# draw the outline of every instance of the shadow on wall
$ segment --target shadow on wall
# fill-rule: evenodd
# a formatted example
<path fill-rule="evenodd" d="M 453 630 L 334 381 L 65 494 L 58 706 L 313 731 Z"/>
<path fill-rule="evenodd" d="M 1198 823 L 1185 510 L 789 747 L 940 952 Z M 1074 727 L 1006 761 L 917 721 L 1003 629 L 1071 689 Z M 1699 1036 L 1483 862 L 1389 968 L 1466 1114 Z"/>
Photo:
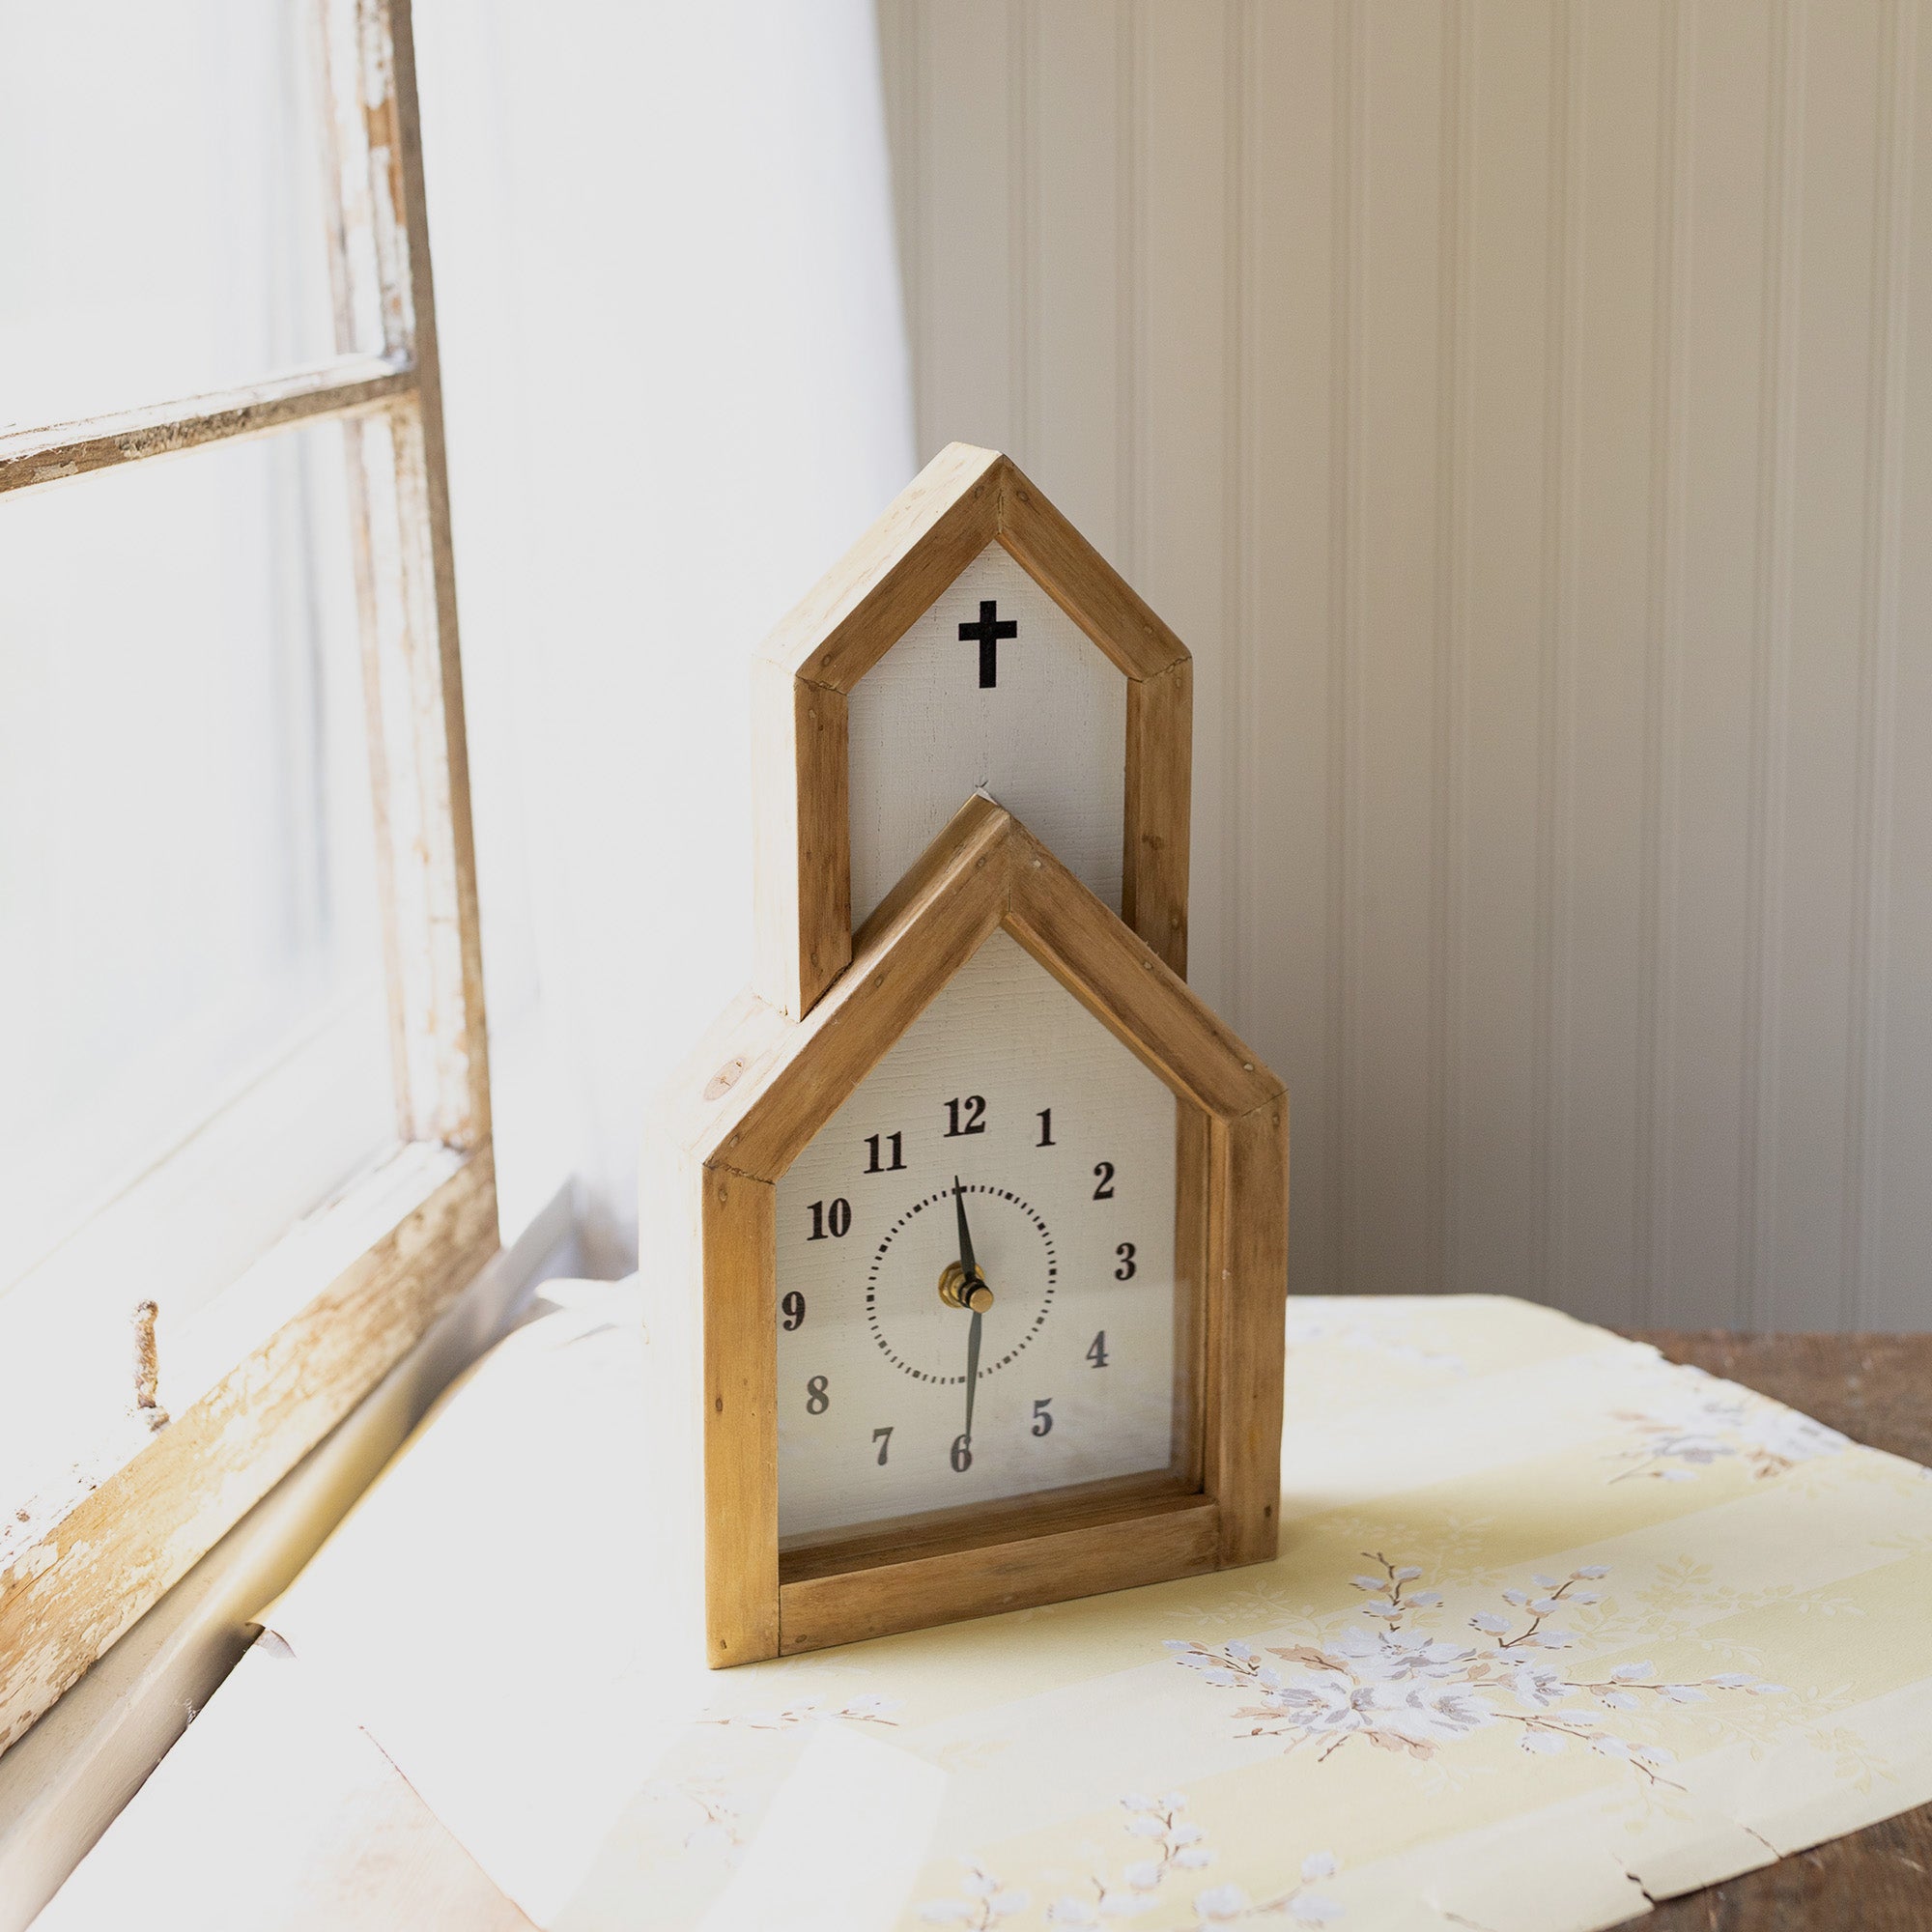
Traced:
<path fill-rule="evenodd" d="M 762 634 L 906 481 L 915 467 L 873 14 L 865 0 L 647 8 L 576 0 L 535 11 L 496 0 L 419 0 L 415 14 L 445 392 L 492 1035 L 533 1029 L 545 1076 L 529 1102 L 570 1145 L 584 1183 L 587 1263 L 599 1272 L 621 1272 L 635 1253 L 636 1158 L 645 1099 L 749 969 L 748 668 Z"/>

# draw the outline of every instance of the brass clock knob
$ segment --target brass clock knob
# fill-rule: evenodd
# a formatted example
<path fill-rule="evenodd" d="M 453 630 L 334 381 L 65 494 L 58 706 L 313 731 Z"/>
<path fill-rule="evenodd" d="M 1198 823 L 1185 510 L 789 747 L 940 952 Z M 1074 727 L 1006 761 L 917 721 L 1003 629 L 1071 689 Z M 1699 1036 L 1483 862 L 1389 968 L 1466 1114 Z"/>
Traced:
<path fill-rule="evenodd" d="M 938 1297 L 949 1306 L 977 1313 L 982 1313 L 993 1305 L 995 1298 L 993 1292 L 976 1268 L 970 1276 L 958 1261 L 948 1263 L 938 1279 Z"/>

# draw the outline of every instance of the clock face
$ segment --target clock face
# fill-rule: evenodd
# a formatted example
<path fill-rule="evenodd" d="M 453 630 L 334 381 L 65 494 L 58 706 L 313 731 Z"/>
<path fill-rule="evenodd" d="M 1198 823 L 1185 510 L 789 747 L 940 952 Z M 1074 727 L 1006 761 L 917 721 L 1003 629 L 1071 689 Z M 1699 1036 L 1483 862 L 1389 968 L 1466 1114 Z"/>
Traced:
<path fill-rule="evenodd" d="M 1121 910 L 1126 679 L 1007 551 L 995 542 L 976 558 L 849 694 L 847 722 L 852 921 L 860 925 L 976 789 L 983 789 L 1017 815 L 1111 911 Z"/>
<path fill-rule="evenodd" d="M 779 1534 L 793 1543 L 876 1520 L 1170 1467 L 1178 1453 L 1176 1230 L 1177 1102 L 1171 1091 L 1003 931 L 989 938 L 853 1093 L 777 1185 Z"/>

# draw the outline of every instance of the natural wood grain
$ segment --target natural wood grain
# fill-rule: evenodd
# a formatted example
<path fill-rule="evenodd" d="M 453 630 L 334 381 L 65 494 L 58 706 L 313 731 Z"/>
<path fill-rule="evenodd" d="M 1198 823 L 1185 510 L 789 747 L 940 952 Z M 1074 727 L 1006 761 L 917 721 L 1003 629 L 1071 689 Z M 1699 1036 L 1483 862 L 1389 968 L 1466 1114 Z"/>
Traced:
<path fill-rule="evenodd" d="M 766 639 L 759 655 L 809 682 L 847 693 L 997 532 L 999 476 L 1005 459 L 995 452 L 954 442 L 941 451 Z"/>
<path fill-rule="evenodd" d="M 744 1009 L 745 1044 L 724 1040 L 721 1070 L 742 1057 L 746 1069 L 724 1085 L 715 1075 L 698 1094 L 676 1095 L 670 1103 L 686 1146 L 700 1158 L 762 1179 L 777 1180 L 836 1107 L 1006 915 L 1010 816 L 987 799 L 972 799 L 861 932 L 850 968 L 802 1021 L 777 1034 L 757 1007 Z"/>
<path fill-rule="evenodd" d="M 999 539 L 1120 669 L 1135 680 L 1154 677 L 1189 657 L 1185 647 L 1161 619 L 1009 458 L 1000 471 Z"/>
<path fill-rule="evenodd" d="M 1007 926 L 1031 952 L 1172 1087 L 1221 1120 L 1244 1115 L 1281 1092 L 1281 1084 L 1144 941 L 1088 893 L 1044 846 L 1016 825 L 1011 907 Z"/>
<path fill-rule="evenodd" d="M 1020 1535 L 1101 1525 L 1188 1504 L 1199 1498 L 1199 1484 L 1187 1484 L 1167 1471 L 1103 1478 L 1039 1492 L 869 1521 L 860 1531 L 844 1530 L 781 1544 L 780 1579 L 781 1584 L 1013 1540 Z"/>
<path fill-rule="evenodd" d="M 762 658 L 754 663 L 752 676 L 753 815 L 754 989 L 767 1003 L 792 1018 L 803 1017 L 849 962 L 852 951 L 847 699 L 843 694 L 794 675 Z"/>
<path fill-rule="evenodd" d="M 780 1598 L 781 1650 L 788 1654 L 1191 1575 L 1213 1569 L 1216 1561 L 1218 1506 L 1209 1498 L 1182 1498 L 1126 1520 L 1033 1536 L 781 1585 Z"/>
<path fill-rule="evenodd" d="M 702 1230 L 704 1284 L 703 1326 L 705 1580 L 709 1662 L 716 1667 L 774 1655 L 779 1641 L 777 1513 L 778 1484 L 775 1382 L 775 1189 L 768 1183 L 711 1167 L 703 1172 Z"/>
<path fill-rule="evenodd" d="M 1019 470 L 999 453 L 952 443 L 940 454 L 763 642 L 753 681 L 754 809 L 754 988 L 769 1004 L 795 1017 L 808 1013 L 841 967 L 852 909 L 849 722 L 843 698 L 987 545 L 997 539 L 1128 680 L 1122 772 L 1122 915 L 1177 974 L 1186 973 L 1193 672 L 1184 645 Z"/>
<path fill-rule="evenodd" d="M 219 391 L 43 428 L 0 433 L 0 492 L 36 487 L 137 461 L 262 435 L 290 426 L 372 411 L 415 388 L 418 374 L 411 362 L 383 356 L 350 355 L 323 365 Z"/>
<path fill-rule="evenodd" d="M 778 1642 L 786 1651 L 1272 1555 L 1275 1543 L 1286 1255 L 1286 1098 L 1279 1083 L 1155 954 L 995 802 L 975 796 L 861 928 L 851 964 L 804 1018 L 792 1021 L 753 994 L 736 1001 L 673 1080 L 657 1116 L 663 1144 L 644 1168 L 644 1242 L 665 1271 L 653 1290 L 651 1406 L 672 1414 L 697 1373 L 689 1333 L 702 1334 L 705 1574 L 711 1578 L 707 1653 L 715 1664 L 766 1654 L 765 1592 L 777 1587 Z M 987 935 L 1003 927 L 1179 1096 L 1177 1277 L 1182 1307 L 1179 1373 L 1203 1386 L 1183 1399 L 1178 1484 L 1123 1513 L 1042 1535 L 1021 1534 L 1001 1512 L 899 1526 L 779 1556 L 776 1524 L 774 1247 L 767 1203 L 778 1179 Z M 1149 1514 L 1174 1516 L 1173 1489 L 1194 1492 L 1198 1439 L 1202 1505 L 1179 1510 L 1192 1528 L 1151 1527 Z M 701 1193 L 701 1241 L 679 1239 Z M 1088 1507 L 1077 1498 L 1041 1498 L 1042 1508 Z"/>
<path fill-rule="evenodd" d="M 1919 1932 L 1932 1923 L 1932 1805 L 1926 1805 L 1661 1906 L 1641 1923 L 1657 1932 Z M 1739 1381 L 1875 1447 L 1932 1465 L 1932 1335 L 1820 1334 L 1744 1335 L 1717 1332 L 1649 1331 L 1638 1334 L 1671 1358 Z"/>
<path fill-rule="evenodd" d="M 1237 1120 L 1210 1124 L 1210 1208 L 1208 1240 L 1208 1410 L 1205 1429 L 1205 1485 L 1222 1503 L 1219 1557 L 1223 1567 L 1268 1560 L 1276 1553 L 1284 1387 L 1288 1208 L 1288 1101 L 1279 1094 Z"/>
<path fill-rule="evenodd" d="M 1187 964 L 1192 730 L 1192 662 L 1183 656 L 1155 676 L 1128 683 L 1127 695 L 1122 917 L 1178 975 L 1184 978 Z"/>
<path fill-rule="evenodd" d="M 1207 1341 L 1208 1330 L 1208 1208 L 1212 1176 L 1209 1116 L 1183 1100 L 1178 1100 L 1176 1117 L 1175 1311 L 1175 1472 L 1190 1490 L 1203 1484 L 1208 1380 Z"/>
<path fill-rule="evenodd" d="M 465 1157 L 435 1190 L 219 1379 L 129 1456 L 118 1455 L 70 1508 L 0 1543 L 0 1747 L 8 1745 L 311 1448 L 425 1331 L 497 1244 L 497 1205 L 492 1155 L 487 1146 Z M 333 1212 L 358 1212 L 353 1198 Z"/>

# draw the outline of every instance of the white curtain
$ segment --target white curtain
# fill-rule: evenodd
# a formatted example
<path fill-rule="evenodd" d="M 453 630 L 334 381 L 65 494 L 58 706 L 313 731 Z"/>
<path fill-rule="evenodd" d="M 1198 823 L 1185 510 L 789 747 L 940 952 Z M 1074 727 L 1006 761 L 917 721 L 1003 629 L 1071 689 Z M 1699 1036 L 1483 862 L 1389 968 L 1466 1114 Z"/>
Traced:
<path fill-rule="evenodd" d="M 704 6 L 604 0 L 419 0 L 415 17 L 448 440 L 506 1233 L 567 1167 L 579 1177 L 587 1258 L 597 1272 L 621 1270 L 635 1251 L 635 1163 L 647 1099 L 750 969 L 748 663 L 762 635 L 912 474 L 914 439 L 871 0 L 707 0 Z"/>

